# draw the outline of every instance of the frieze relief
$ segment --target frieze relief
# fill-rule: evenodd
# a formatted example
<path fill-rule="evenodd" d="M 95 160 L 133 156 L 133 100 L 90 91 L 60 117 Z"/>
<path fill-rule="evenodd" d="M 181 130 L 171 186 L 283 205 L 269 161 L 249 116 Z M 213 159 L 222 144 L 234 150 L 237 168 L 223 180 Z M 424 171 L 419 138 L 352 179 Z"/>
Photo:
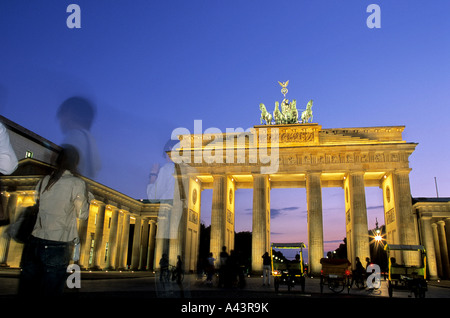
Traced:
<path fill-rule="evenodd" d="M 198 218 L 198 213 L 191 209 L 189 211 L 189 221 L 195 224 L 198 224 L 199 216 Z"/>
<path fill-rule="evenodd" d="M 398 153 L 383 153 L 334 153 L 328 154 L 324 153 L 316 154 L 289 154 L 283 155 L 281 160 L 284 164 L 289 166 L 294 165 L 306 165 L 329 164 L 342 164 L 365 163 L 372 163 L 395 162 L 401 162 L 403 157 Z"/>
<path fill-rule="evenodd" d="M 228 223 L 232 225 L 234 223 L 233 221 L 234 217 L 233 219 L 233 213 L 229 210 L 227 209 L 226 219 Z"/>
<path fill-rule="evenodd" d="M 281 133 L 280 138 L 280 142 L 285 143 L 299 143 L 297 142 L 303 143 L 307 143 L 314 142 L 314 133 L 312 132 L 301 132 L 297 131 L 293 130 L 295 131 L 285 131 Z"/>
<path fill-rule="evenodd" d="M 277 133 L 273 132 L 270 129 L 266 130 L 259 129 L 258 134 L 258 142 L 261 144 L 273 143 L 272 144 L 280 143 L 280 146 L 285 143 L 292 143 L 299 144 L 310 143 L 314 143 L 315 139 L 315 135 L 314 132 L 306 132 L 295 130 L 282 130 Z"/>
<path fill-rule="evenodd" d="M 262 153 L 265 156 L 270 156 L 270 160 L 289 166 L 298 165 L 340 164 L 376 163 L 408 163 L 408 154 L 403 152 L 396 151 L 374 152 L 363 152 L 359 151 L 349 152 L 330 152 L 308 153 L 295 151 L 288 153 L 283 149 L 279 149 L 279 155 L 275 156 L 270 154 L 274 151 L 270 148 L 267 150 L 263 150 Z M 261 155 L 256 149 L 251 152 L 247 150 L 238 156 L 236 152 L 231 155 L 232 160 L 224 149 L 222 162 L 205 162 L 205 159 L 200 162 L 194 162 L 194 155 L 191 156 L 191 163 L 188 163 L 189 166 L 256 166 L 267 165 L 267 163 L 262 163 L 260 159 Z M 221 157 L 215 158 L 220 159 Z"/>
<path fill-rule="evenodd" d="M 385 220 L 386 218 L 386 223 L 387 225 L 392 223 L 395 222 L 395 215 L 394 211 L 395 212 L 393 208 L 391 209 L 387 211 L 386 210 Z"/>
<path fill-rule="evenodd" d="M 347 226 L 349 223 L 350 225 L 351 219 L 350 209 L 347 209 L 345 215 L 346 213 L 346 222 Z"/>

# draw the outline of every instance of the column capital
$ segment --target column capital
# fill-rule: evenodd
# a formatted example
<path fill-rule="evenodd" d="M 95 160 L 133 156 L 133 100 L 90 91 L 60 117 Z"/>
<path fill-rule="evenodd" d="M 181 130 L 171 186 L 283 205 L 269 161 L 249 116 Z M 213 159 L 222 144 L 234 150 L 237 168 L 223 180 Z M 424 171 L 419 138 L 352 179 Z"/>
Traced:
<path fill-rule="evenodd" d="M 115 211 L 113 210 L 118 210 L 120 209 L 116 206 L 111 204 L 106 204 L 106 209 L 109 209 Z"/>
<path fill-rule="evenodd" d="M 394 170 L 391 172 L 394 174 L 409 174 L 412 170 L 412 168 L 399 168 Z"/>
<path fill-rule="evenodd" d="M 127 210 L 120 209 L 119 211 L 125 216 L 131 216 L 132 212 L 131 212 Z"/>
<path fill-rule="evenodd" d="M 322 170 L 310 170 L 306 171 L 305 175 L 320 175 L 322 174 Z"/>
<path fill-rule="evenodd" d="M 364 170 L 350 170 L 346 172 L 346 175 L 350 175 L 348 176 L 355 175 L 363 175 L 367 172 Z"/>
<path fill-rule="evenodd" d="M 102 201 L 97 199 L 95 199 L 91 201 L 90 204 L 92 204 L 96 205 L 100 207 L 104 207 L 106 206 L 105 202 Z"/>
<path fill-rule="evenodd" d="M 268 174 L 256 173 L 252 173 L 252 177 L 254 178 L 256 177 L 260 177 L 267 178 L 268 180 L 269 176 Z"/>

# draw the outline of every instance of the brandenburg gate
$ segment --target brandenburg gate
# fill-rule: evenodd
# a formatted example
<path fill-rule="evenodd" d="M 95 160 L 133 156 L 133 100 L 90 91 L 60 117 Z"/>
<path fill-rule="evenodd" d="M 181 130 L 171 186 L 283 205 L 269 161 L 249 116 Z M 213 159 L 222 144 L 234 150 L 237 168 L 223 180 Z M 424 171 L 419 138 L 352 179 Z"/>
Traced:
<path fill-rule="evenodd" d="M 370 256 L 369 245 L 365 187 L 380 187 L 383 192 L 387 239 L 388 244 L 418 244 L 417 224 L 413 216 L 409 177 L 410 169 L 408 160 L 417 144 L 404 141 L 402 137 L 404 126 L 323 129 L 321 125 L 314 123 L 298 123 L 294 124 L 266 124 L 255 126 L 247 131 L 219 132 L 179 135 L 179 144 L 170 154 L 176 165 L 176 187 L 172 213 L 179 216 L 179 226 L 172 230 L 178 233 L 170 243 L 169 259 L 176 260 L 177 255 L 181 255 L 187 270 L 195 270 L 199 243 L 200 197 L 203 189 L 213 189 L 212 204 L 210 250 L 217 260 L 223 245 L 229 251 L 234 248 L 235 210 L 234 193 L 238 188 L 253 188 L 252 243 L 252 272 L 262 271 L 262 255 L 270 248 L 270 189 L 275 188 L 306 188 L 307 202 L 308 242 L 309 266 L 311 273 L 319 273 L 321 268 L 320 259 L 324 257 L 323 236 L 322 187 L 339 187 L 344 188 L 346 229 L 348 259 L 354 264 L 355 256 L 363 260 Z M 415 263 L 415 260 L 404 260 L 408 263 Z"/>

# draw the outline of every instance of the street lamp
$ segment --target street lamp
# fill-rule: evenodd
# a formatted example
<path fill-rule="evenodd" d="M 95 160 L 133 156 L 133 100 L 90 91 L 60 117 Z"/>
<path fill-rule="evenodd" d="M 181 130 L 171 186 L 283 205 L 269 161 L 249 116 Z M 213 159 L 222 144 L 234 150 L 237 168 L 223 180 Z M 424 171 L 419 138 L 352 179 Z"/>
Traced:
<path fill-rule="evenodd" d="M 378 226 L 378 222 L 376 218 L 376 227 L 374 233 L 375 231 L 374 236 L 374 240 L 376 244 L 383 244 L 383 238 L 381 234 L 381 231 Z"/>

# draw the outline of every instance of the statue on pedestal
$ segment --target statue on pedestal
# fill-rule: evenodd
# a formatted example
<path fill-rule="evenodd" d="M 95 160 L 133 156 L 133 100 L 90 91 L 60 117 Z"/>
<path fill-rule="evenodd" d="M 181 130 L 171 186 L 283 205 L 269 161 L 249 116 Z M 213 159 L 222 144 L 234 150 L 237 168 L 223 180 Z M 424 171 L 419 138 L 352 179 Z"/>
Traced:
<path fill-rule="evenodd" d="M 273 117 L 267 110 L 263 103 L 260 104 L 261 116 L 261 124 L 271 125 L 273 124 L 277 125 L 284 124 L 295 124 L 299 123 L 299 113 L 296 106 L 296 100 L 289 101 L 286 97 L 287 91 L 288 93 L 287 86 L 289 81 L 283 82 L 278 82 L 282 88 L 281 91 L 284 96 L 284 98 L 281 103 L 281 108 L 278 101 L 275 102 L 275 108 L 273 112 Z M 310 100 L 307 105 L 306 110 L 302 112 L 301 117 L 302 123 L 307 123 L 310 119 L 312 123 L 312 100 Z M 274 123 L 271 123 L 273 119 Z"/>

